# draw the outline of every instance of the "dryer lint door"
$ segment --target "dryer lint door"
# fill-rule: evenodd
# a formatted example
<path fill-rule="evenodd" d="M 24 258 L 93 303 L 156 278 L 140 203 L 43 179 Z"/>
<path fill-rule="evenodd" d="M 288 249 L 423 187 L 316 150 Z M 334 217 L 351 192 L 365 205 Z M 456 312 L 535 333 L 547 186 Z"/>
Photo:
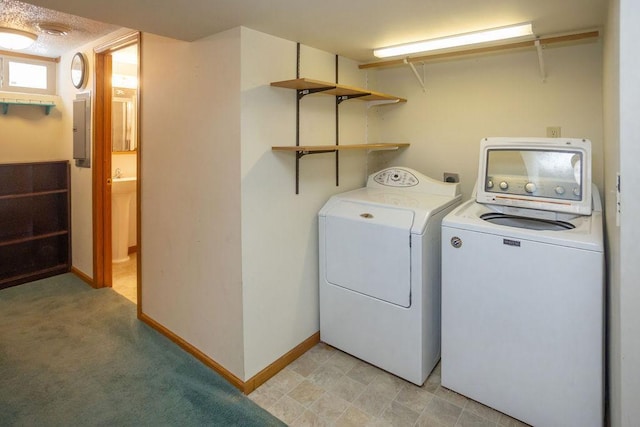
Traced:
<path fill-rule="evenodd" d="M 341 201 L 326 214 L 325 227 L 325 269 L 327 282 L 371 297 L 404 307 L 410 307 L 411 263 L 410 232 L 414 217 L 413 211 L 397 208 L 376 206 L 346 201 Z"/>

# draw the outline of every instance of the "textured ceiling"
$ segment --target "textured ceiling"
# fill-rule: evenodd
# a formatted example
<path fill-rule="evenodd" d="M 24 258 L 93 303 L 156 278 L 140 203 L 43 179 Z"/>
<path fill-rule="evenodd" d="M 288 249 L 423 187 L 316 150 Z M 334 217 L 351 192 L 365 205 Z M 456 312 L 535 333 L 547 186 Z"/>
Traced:
<path fill-rule="evenodd" d="M 27 31 L 37 35 L 38 39 L 32 46 L 18 52 L 47 57 L 57 57 L 89 42 L 97 39 L 120 28 L 119 26 L 104 23 L 40 7 L 14 0 L 0 0 L 0 27 L 5 27 Z M 69 28 L 68 34 L 63 36 L 51 35 L 39 27 L 47 24 Z"/>
<path fill-rule="evenodd" d="M 600 27 L 604 24 L 608 0 L 359 0 L 107 0 L 25 0 L 29 3 L 115 25 L 183 40 L 191 41 L 239 26 L 243 26 L 357 60 L 373 61 L 372 50 L 379 47 L 524 22 L 532 22 L 537 35 L 541 36 Z M 90 31 L 104 24 L 87 24 L 81 19 L 75 25 L 82 26 L 78 31 Z M 3 6 L 20 3 L 16 1 L 0 0 Z M 47 40 L 42 40 L 42 50 L 46 48 Z M 28 18 L 28 22 L 33 26 L 33 19 Z"/>

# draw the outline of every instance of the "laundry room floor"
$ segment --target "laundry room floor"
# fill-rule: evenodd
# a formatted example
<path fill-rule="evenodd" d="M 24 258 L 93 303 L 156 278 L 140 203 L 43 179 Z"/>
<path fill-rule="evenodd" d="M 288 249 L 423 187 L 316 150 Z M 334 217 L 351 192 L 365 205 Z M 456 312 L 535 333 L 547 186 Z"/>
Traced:
<path fill-rule="evenodd" d="M 422 387 L 414 385 L 323 343 L 319 343 L 249 395 L 253 401 L 291 426 L 380 426 L 463 427 L 470 426 L 479 427 L 500 426 L 519 427 L 527 425 L 499 412 L 440 386 L 440 364 L 436 367 Z"/>

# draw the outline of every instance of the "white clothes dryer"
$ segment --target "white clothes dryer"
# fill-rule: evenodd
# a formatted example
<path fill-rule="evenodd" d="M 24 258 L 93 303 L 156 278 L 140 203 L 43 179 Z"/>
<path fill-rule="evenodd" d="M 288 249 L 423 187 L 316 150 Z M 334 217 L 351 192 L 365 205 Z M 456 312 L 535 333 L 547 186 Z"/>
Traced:
<path fill-rule="evenodd" d="M 386 169 L 370 176 L 366 187 L 332 196 L 319 212 L 319 250 L 320 332 L 322 341 L 420 386 L 440 358 L 440 239 L 442 218 L 461 202 L 459 184 L 439 182 L 411 169 L 395 167 Z"/>
<path fill-rule="evenodd" d="M 590 144 L 577 140 L 489 140 L 482 147 L 477 198 L 467 201 L 450 213 L 442 222 L 442 385 L 529 424 L 537 426 L 602 426 L 604 421 L 604 248 L 601 200 L 597 188 L 586 178 L 590 171 Z M 501 165 L 493 164 L 487 149 L 498 149 Z"/>

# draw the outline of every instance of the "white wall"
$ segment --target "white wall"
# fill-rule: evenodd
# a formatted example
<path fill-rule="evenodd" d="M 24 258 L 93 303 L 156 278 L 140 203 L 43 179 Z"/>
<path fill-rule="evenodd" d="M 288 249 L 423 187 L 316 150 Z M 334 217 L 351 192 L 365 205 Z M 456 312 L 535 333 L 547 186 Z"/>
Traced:
<path fill-rule="evenodd" d="M 142 129 L 140 178 L 142 186 L 142 311 L 187 341 L 245 381 L 318 331 L 317 212 L 331 194 L 362 186 L 366 179 L 367 152 L 342 153 L 340 157 L 340 187 L 335 186 L 335 156 L 331 154 L 310 155 L 301 160 L 300 195 L 295 194 L 295 155 L 271 151 L 272 145 L 295 145 L 295 91 L 270 86 L 270 82 L 295 78 L 296 44 L 241 27 L 189 44 L 144 33 L 142 44 Z M 335 140 L 335 97 L 317 95 L 305 97 L 301 103 L 301 145 L 333 144 Z M 365 143 L 367 136 L 367 111 L 363 102 L 355 100 L 340 105 L 340 143 Z M 335 55 L 302 45 L 301 75 L 330 82 L 335 80 Z M 340 83 L 365 87 L 366 76 L 353 61 L 340 58 Z"/>
<path fill-rule="evenodd" d="M 58 90 L 63 102 L 63 134 L 65 157 L 71 162 L 71 197 L 72 247 L 72 266 L 89 277 L 93 277 L 93 259 L 92 168 L 77 168 L 73 159 L 73 101 L 78 93 L 92 92 L 92 111 L 94 111 L 93 105 L 95 101 L 93 97 L 94 90 L 94 62 L 93 47 L 110 38 L 108 36 L 62 55 L 58 72 Z M 75 88 L 71 82 L 70 75 L 70 69 L 71 61 L 76 52 L 81 52 L 85 55 L 87 62 L 86 84 L 84 88 L 80 89 Z M 91 157 L 94 153 L 93 141 L 91 141 Z M 117 37 L 118 32 L 112 37 Z"/>
<path fill-rule="evenodd" d="M 637 2 L 625 0 L 610 0 L 609 7 L 604 52 L 605 170 L 608 277 L 608 300 L 609 399 L 610 425 L 629 427 L 637 425 L 640 413 L 637 399 L 640 393 L 640 289 L 637 284 L 640 273 L 637 245 L 640 234 L 640 228 L 637 219 L 640 215 L 640 202 L 637 197 L 637 189 L 640 184 L 640 170 L 638 170 L 640 130 L 640 79 L 637 73 L 640 62 L 637 53 L 637 41 L 640 36 L 637 20 L 640 16 L 640 6 Z M 621 212 L 619 225 L 616 224 L 616 172 L 621 175 Z"/>
<path fill-rule="evenodd" d="M 143 33 L 141 45 L 141 168 L 138 172 L 141 186 L 141 208 L 142 312 L 181 337 L 240 378 L 244 378 L 240 219 L 240 29 L 235 29 L 190 43 Z"/>
<path fill-rule="evenodd" d="M 423 92 L 409 67 L 387 68 L 371 71 L 370 80 L 376 81 L 379 90 L 408 98 L 406 105 L 379 109 L 380 126 L 378 130 L 381 141 L 404 141 L 412 144 L 398 159 L 399 163 L 416 169 L 437 179 L 442 179 L 444 171 L 459 173 L 464 197 L 469 198 L 477 177 L 480 138 L 491 136 L 522 136 L 545 137 L 547 126 L 562 126 L 562 136 L 588 138 L 593 142 L 593 174 L 595 183 L 602 189 L 603 177 L 602 78 L 601 43 L 595 42 L 586 44 L 544 49 L 544 59 L 548 76 L 545 83 L 541 80 L 537 55 L 535 49 L 431 63 L 417 67 L 419 73 L 424 74 L 427 90 Z"/>
<path fill-rule="evenodd" d="M 270 82 L 296 78 L 296 43 L 242 28 L 242 222 L 243 299 L 245 334 L 245 379 L 248 379 L 319 330 L 317 212 L 332 194 L 363 186 L 365 181 L 367 156 L 365 152 L 340 153 L 340 187 L 335 186 L 335 154 L 306 155 L 300 162 L 300 194 L 295 195 L 295 153 L 272 152 L 271 145 L 295 145 L 295 91 L 270 86 Z M 335 97 L 317 94 L 304 97 L 301 101 L 301 145 L 323 145 L 335 143 Z M 363 101 L 351 100 L 340 104 L 340 143 L 349 144 L 366 142 L 367 114 Z M 331 82 L 335 81 L 335 55 L 302 45 L 300 76 Z M 356 62 L 339 58 L 339 83 L 362 87 L 366 84 L 365 73 L 357 69 Z"/>
<path fill-rule="evenodd" d="M 638 246 L 640 238 L 640 200 L 637 196 L 640 185 L 640 169 L 638 165 L 640 158 L 640 76 L 638 72 L 640 61 L 638 54 L 638 40 L 640 40 L 640 28 L 637 23 L 640 18 L 640 3 L 634 0 L 619 0 L 620 12 L 620 53 L 619 57 L 620 69 L 619 79 L 620 123 L 620 162 L 622 211 L 620 233 L 620 278 L 619 293 L 620 315 L 620 425 L 625 426 L 637 425 L 640 418 L 640 406 L 637 401 L 640 394 L 640 268 Z"/>

